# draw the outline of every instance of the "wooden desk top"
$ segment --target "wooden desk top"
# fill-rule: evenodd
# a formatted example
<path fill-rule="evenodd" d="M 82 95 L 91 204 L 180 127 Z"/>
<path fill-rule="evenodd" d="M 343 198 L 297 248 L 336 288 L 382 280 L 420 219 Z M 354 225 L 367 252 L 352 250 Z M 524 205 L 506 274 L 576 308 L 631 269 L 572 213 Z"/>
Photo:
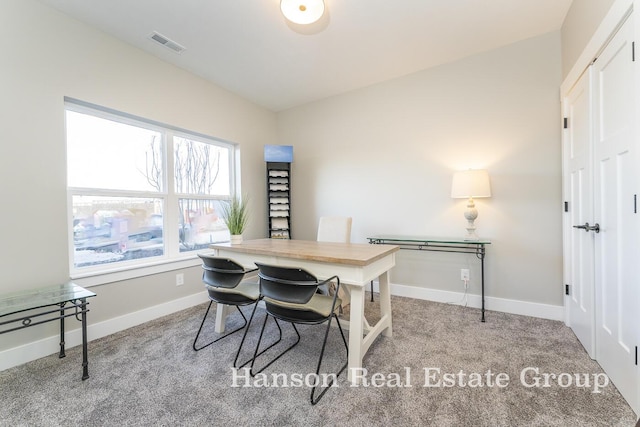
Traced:
<path fill-rule="evenodd" d="M 242 253 L 279 256 L 288 258 L 347 265 L 365 266 L 399 250 L 399 245 L 377 245 L 349 243 L 337 243 L 282 239 L 258 239 L 244 241 L 240 244 L 234 244 L 226 243 L 209 245 L 213 249 L 219 249 Z"/>

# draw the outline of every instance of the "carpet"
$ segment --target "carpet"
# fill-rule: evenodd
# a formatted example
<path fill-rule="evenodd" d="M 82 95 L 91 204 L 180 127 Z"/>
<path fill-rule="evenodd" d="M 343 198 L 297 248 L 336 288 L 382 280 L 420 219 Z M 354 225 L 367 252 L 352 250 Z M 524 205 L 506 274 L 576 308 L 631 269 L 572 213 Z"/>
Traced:
<path fill-rule="evenodd" d="M 267 369 L 259 381 L 231 369 L 241 332 L 196 353 L 191 344 L 207 305 L 201 305 L 89 342 L 89 380 L 81 381 L 81 347 L 69 348 L 65 360 L 53 355 L 0 372 L 0 426 L 122 426 L 289 425 L 412 426 L 634 426 L 637 417 L 612 384 L 604 385 L 606 377 L 597 363 L 590 359 L 570 329 L 561 322 L 488 311 L 486 323 L 480 323 L 477 309 L 392 296 L 393 338 L 378 337 L 364 358 L 363 385 L 352 388 L 343 375 L 315 407 L 309 404 L 310 385 L 325 328 L 318 326 L 300 326 L 302 339 L 299 345 Z M 337 329 L 331 328 L 323 370 L 331 371 L 343 363 L 344 352 Z M 265 312 L 259 306 L 242 358 L 249 358 Z M 378 302 L 370 303 L 367 296 L 365 308 L 372 323 L 378 311 Z M 294 339 L 290 325 L 284 324 L 283 346 Z M 241 318 L 236 311 L 227 320 L 228 329 L 240 324 Z M 275 339 L 276 329 L 272 320 L 267 327 L 267 340 Z M 213 321 L 204 329 L 204 339 L 213 336 Z"/>

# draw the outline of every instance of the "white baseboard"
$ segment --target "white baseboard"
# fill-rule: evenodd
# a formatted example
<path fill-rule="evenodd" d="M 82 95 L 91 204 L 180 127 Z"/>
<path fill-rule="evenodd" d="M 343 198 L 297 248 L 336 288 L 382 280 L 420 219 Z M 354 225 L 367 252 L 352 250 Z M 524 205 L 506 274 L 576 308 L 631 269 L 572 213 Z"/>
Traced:
<path fill-rule="evenodd" d="M 94 324 L 88 325 L 87 330 L 88 341 L 91 341 L 129 328 L 188 308 L 208 301 L 207 292 L 202 292 L 175 300 Z M 59 334 L 20 346 L 5 350 L 0 352 L 0 371 L 59 352 Z M 76 328 L 65 333 L 65 349 L 71 348 L 82 344 L 81 328 Z M 89 346 L 89 363 L 91 360 L 91 350 Z M 71 326 L 72 322 L 66 322 L 67 327 Z"/>
<path fill-rule="evenodd" d="M 564 321 L 564 307 L 546 304 L 529 302 L 485 296 L 485 309 L 513 314 L 523 315 L 553 320 Z M 454 292 L 397 284 L 391 284 L 391 295 L 420 299 L 444 303 L 460 303 L 463 299 L 465 295 L 461 292 Z M 481 308 L 481 295 L 467 295 L 468 306 L 476 308 Z M 374 291 L 379 292 L 378 283 L 374 281 Z"/>
<path fill-rule="evenodd" d="M 101 322 L 87 326 L 88 340 L 91 341 L 185 309 L 209 301 L 206 292 L 202 292 Z M 5 350 L 0 352 L 0 371 L 59 352 L 59 334 L 20 346 Z M 562 321 L 564 317 L 564 306 L 558 306 L 491 297 L 485 297 L 485 308 L 489 310 Z M 391 291 L 392 295 L 446 303 L 460 303 L 464 297 L 463 293 L 438 290 L 398 284 L 391 284 Z M 77 328 L 66 332 L 65 337 L 65 348 L 70 348 L 82 344 L 81 329 Z M 479 295 L 468 295 L 468 306 L 480 308 L 481 304 L 481 299 Z M 379 292 L 378 283 L 374 281 L 374 291 Z"/>

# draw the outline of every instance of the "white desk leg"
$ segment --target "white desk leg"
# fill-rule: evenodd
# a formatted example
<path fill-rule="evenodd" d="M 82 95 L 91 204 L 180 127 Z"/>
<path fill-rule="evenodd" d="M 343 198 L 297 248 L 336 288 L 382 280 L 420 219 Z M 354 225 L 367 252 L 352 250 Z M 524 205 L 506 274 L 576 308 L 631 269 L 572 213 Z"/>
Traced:
<path fill-rule="evenodd" d="M 218 303 L 216 304 L 215 333 L 224 333 L 227 314 L 228 314 L 228 306 Z M 220 252 L 217 248 L 214 252 L 215 256 L 220 256 Z"/>
<path fill-rule="evenodd" d="M 228 313 L 229 306 L 223 304 L 217 303 L 216 311 L 215 326 L 215 333 L 224 333 L 225 329 L 225 324 Z"/>
<path fill-rule="evenodd" d="M 360 368 L 362 368 L 362 363 L 363 353 L 362 349 L 363 339 L 364 300 L 364 286 L 349 286 L 351 295 L 349 331 L 349 345 L 348 368 L 348 376 L 349 380 L 354 381 L 352 374 L 354 369 L 357 369 L 356 377 L 360 376 Z"/>
<path fill-rule="evenodd" d="M 391 308 L 390 287 L 388 277 L 388 271 L 379 276 L 380 308 L 382 316 L 388 315 L 389 320 L 388 327 L 383 330 L 382 333 L 384 336 L 391 337 L 392 335 L 392 325 Z"/>

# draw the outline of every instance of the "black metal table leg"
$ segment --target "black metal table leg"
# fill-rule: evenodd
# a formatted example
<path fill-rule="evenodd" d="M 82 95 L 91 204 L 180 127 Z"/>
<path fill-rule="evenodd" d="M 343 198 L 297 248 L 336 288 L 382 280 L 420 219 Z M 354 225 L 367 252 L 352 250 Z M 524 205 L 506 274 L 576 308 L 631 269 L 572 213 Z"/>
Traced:
<path fill-rule="evenodd" d="M 481 250 L 479 258 L 480 258 L 481 264 L 481 322 L 485 322 L 485 298 L 484 275 L 484 257 L 485 259 L 484 247 L 482 247 Z"/>
<path fill-rule="evenodd" d="M 82 333 L 83 358 L 82 366 L 83 370 L 82 380 L 89 379 L 88 368 L 88 357 L 87 334 L 87 330 L 86 313 L 87 303 L 86 299 L 81 299 Z"/>
<path fill-rule="evenodd" d="M 64 307 L 66 303 L 64 303 L 64 302 L 60 304 L 61 309 L 60 310 L 60 347 L 59 358 L 63 358 L 66 356 L 65 351 L 65 320 L 64 314 L 65 310 Z"/>

